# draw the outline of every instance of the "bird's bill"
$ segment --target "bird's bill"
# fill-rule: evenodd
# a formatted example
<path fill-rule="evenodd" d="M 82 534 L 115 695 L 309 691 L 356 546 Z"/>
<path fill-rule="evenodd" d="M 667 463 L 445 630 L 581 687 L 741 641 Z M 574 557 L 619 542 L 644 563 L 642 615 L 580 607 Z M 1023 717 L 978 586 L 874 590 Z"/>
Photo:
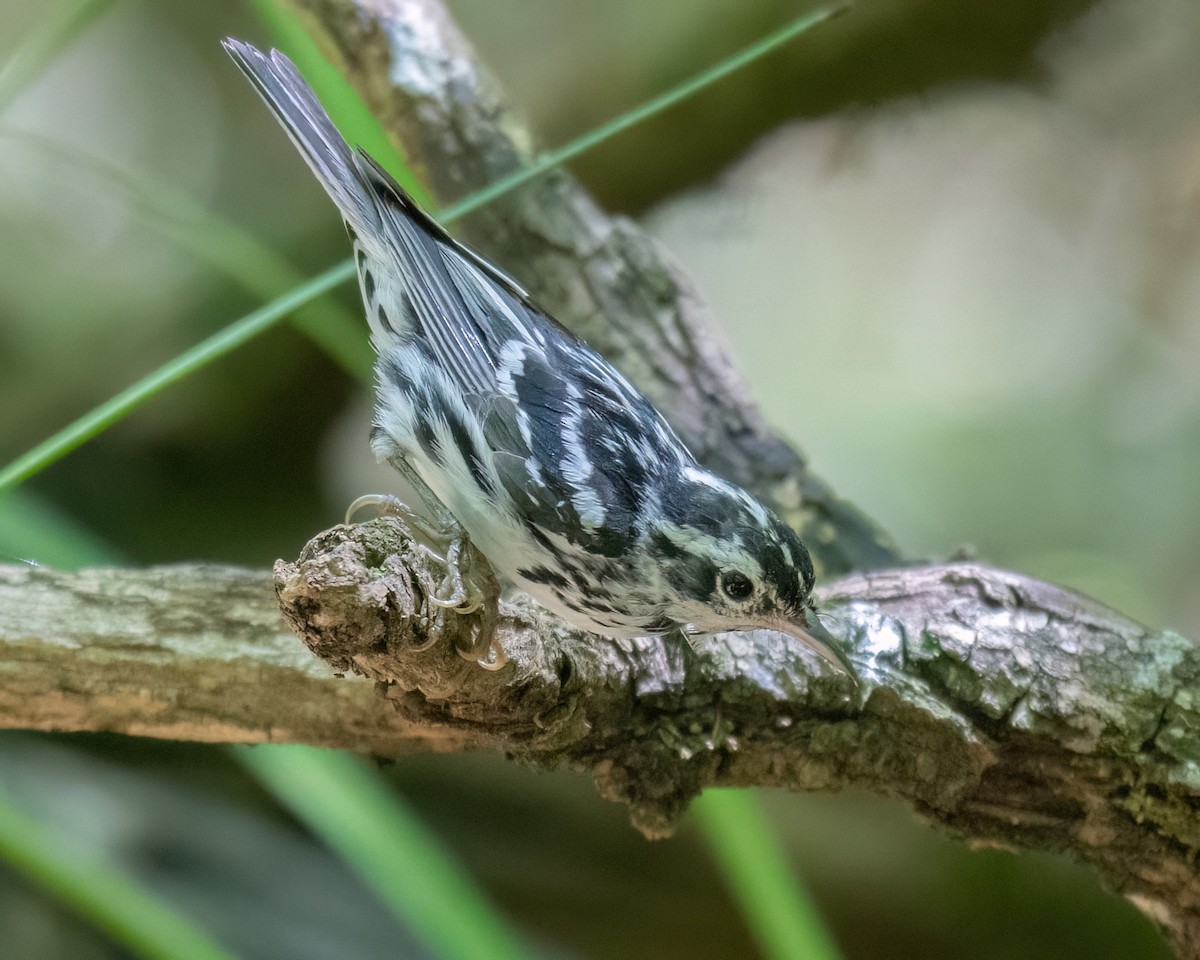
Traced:
<path fill-rule="evenodd" d="M 821 657 L 825 661 L 849 675 L 853 680 L 858 681 L 856 669 L 846 653 L 841 647 L 838 640 L 830 634 L 813 614 L 800 623 L 783 620 L 773 623 L 772 628 L 795 638 Z"/>

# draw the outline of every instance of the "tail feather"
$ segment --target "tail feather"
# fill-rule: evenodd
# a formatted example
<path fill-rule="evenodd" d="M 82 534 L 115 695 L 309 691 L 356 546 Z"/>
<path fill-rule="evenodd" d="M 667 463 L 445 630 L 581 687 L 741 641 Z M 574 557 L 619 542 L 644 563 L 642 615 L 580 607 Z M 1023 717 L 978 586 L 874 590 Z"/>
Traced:
<path fill-rule="evenodd" d="M 352 228 L 360 234 L 378 226 L 379 216 L 371 185 L 366 180 L 353 152 L 332 122 L 310 87 L 289 59 L 278 51 L 265 54 L 247 43 L 228 37 L 222 45 L 274 114 Z"/>
<path fill-rule="evenodd" d="M 268 54 L 230 37 L 222 45 L 258 91 L 342 213 L 352 231 L 362 294 L 375 345 L 380 354 L 417 334 L 464 392 L 484 396 L 496 393 L 496 327 L 530 338 L 540 325 L 557 326 L 529 302 L 526 293 L 508 276 L 448 235 L 371 156 L 346 144 L 310 87 L 289 59 L 277 50 Z"/>

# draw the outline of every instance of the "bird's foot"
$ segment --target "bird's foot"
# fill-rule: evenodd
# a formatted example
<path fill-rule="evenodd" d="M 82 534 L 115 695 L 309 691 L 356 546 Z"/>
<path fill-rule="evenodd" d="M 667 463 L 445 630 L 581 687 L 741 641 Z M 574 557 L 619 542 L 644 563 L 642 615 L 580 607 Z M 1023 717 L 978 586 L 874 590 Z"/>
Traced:
<path fill-rule="evenodd" d="M 426 585 L 426 594 L 429 604 L 464 617 L 482 611 L 470 642 L 465 648 L 456 638 L 455 649 L 458 654 L 488 670 L 498 670 L 507 663 L 507 656 L 495 637 L 498 618 L 499 583 L 486 557 L 472 544 L 466 531 L 450 514 L 444 512 L 438 521 L 431 521 L 417 513 L 396 496 L 382 494 L 370 494 L 358 497 L 347 510 L 345 523 L 352 524 L 354 516 L 364 508 L 372 507 L 381 515 L 398 517 L 421 554 L 446 572 L 439 583 Z M 446 626 L 445 617 L 439 617 L 428 642 L 416 649 L 427 650 L 442 637 Z"/>

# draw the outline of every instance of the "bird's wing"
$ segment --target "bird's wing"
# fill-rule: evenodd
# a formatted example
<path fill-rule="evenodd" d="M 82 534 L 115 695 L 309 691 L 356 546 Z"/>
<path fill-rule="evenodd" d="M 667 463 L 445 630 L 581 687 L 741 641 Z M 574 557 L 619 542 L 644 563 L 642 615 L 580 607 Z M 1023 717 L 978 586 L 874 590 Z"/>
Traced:
<path fill-rule="evenodd" d="M 517 283 L 467 248 L 455 242 L 368 154 L 350 149 L 291 60 L 277 51 L 265 54 L 250 45 L 229 38 L 223 45 L 279 120 L 341 212 L 353 237 L 363 295 L 381 363 L 393 347 L 421 344 L 479 420 L 505 490 L 532 522 L 600 553 L 614 554 L 628 541 L 649 470 L 673 468 L 673 460 L 691 457 L 647 400 L 611 366 L 532 303 Z"/>
<path fill-rule="evenodd" d="M 506 491 L 533 521 L 596 554 L 618 556 L 636 534 L 636 520 L 643 510 L 648 478 L 660 470 L 679 469 L 675 454 L 688 455 L 648 401 L 614 369 L 584 345 L 549 336 L 539 345 L 510 342 L 501 358 L 499 379 L 505 408 L 498 416 L 483 420 L 486 439 L 494 451 L 511 455 L 497 460 Z"/>

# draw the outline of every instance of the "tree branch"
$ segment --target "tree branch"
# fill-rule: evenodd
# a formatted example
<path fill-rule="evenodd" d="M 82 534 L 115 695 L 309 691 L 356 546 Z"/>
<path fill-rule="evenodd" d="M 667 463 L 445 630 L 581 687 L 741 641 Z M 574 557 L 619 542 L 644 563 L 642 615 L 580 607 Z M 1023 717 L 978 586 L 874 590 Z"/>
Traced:
<path fill-rule="evenodd" d="M 0 726 L 15 729 L 109 732 L 176 740 L 222 743 L 299 742 L 379 754 L 460 746 L 445 736 L 421 730 L 382 709 L 369 684 L 344 680 L 300 645 L 279 614 L 268 572 L 215 566 L 183 565 L 142 569 L 94 569 L 72 574 L 39 567 L 0 566 Z"/>
<path fill-rule="evenodd" d="M 504 603 L 499 637 L 512 661 L 496 674 L 481 670 L 453 652 L 459 625 L 451 616 L 433 647 L 419 651 L 437 625 L 424 603 L 425 587 L 441 577 L 402 535 L 393 517 L 317 536 L 296 564 L 278 563 L 274 581 L 284 613 L 333 669 L 310 657 L 286 630 L 265 573 L 203 566 L 63 573 L 18 567 L 0 567 L 0 724 L 19 728 L 106 731 L 204 741 L 303 742 L 390 755 L 418 750 L 488 748 L 548 769 L 564 765 L 591 773 L 603 795 L 628 804 L 635 823 L 649 834 L 667 833 L 695 793 L 709 785 L 777 786 L 795 790 L 865 789 L 905 799 L 930 820 L 972 841 L 1067 852 L 1094 865 L 1112 887 L 1131 897 L 1165 929 L 1183 955 L 1200 950 L 1200 827 L 1200 646 L 1171 632 L 1153 633 L 1086 597 L 976 563 L 905 569 L 842 578 L 820 591 L 830 631 L 847 639 L 866 684 L 860 698 L 841 674 L 829 673 L 790 638 L 764 632 L 713 637 L 695 651 L 662 639 L 607 641 L 576 631 L 528 602 Z M 335 669 L 374 679 L 338 679 Z"/>

